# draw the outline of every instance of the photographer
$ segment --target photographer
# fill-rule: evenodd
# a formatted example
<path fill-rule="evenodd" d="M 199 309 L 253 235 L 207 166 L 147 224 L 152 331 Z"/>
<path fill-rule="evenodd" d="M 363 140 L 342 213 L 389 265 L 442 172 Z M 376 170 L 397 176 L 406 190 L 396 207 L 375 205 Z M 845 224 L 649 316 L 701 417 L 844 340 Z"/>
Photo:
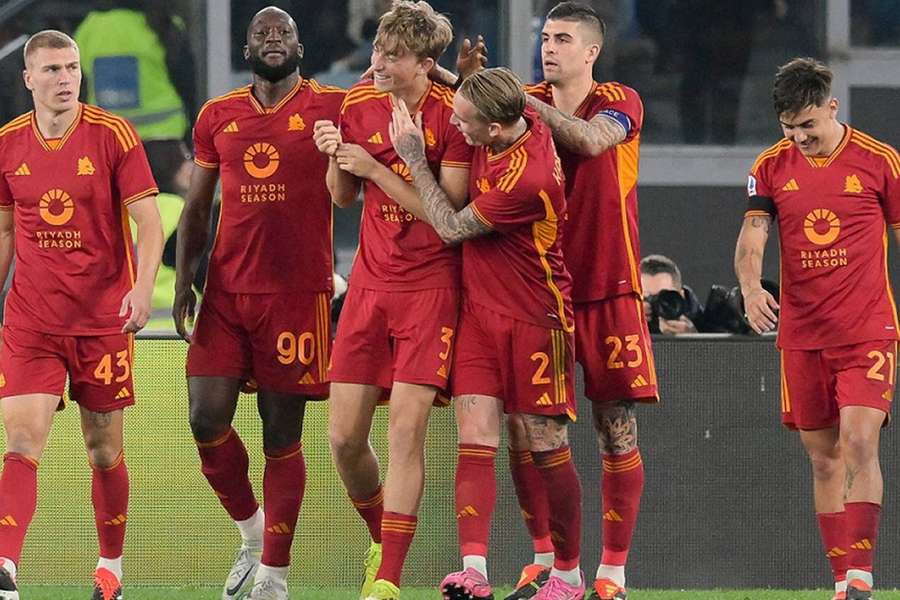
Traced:
<path fill-rule="evenodd" d="M 664 255 L 648 255 L 641 260 L 640 269 L 644 300 L 644 309 L 651 332 L 673 335 L 699 332 L 695 322 L 702 320 L 703 306 L 689 287 L 683 285 L 680 270 L 674 261 Z"/>

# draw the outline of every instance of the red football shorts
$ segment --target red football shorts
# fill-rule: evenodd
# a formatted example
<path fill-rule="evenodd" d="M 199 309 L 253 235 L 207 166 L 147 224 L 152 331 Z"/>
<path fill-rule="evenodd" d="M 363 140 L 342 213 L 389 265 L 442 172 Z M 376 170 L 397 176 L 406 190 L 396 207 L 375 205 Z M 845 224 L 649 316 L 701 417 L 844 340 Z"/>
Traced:
<path fill-rule="evenodd" d="M 888 421 L 895 385 L 897 342 L 893 340 L 879 340 L 820 350 L 781 350 L 781 408 L 783 424 L 792 429 L 813 430 L 836 426 L 840 419 L 839 410 L 846 406 L 861 406 L 874 408 L 886 412 L 885 425 Z"/>
<path fill-rule="evenodd" d="M 458 317 L 459 291 L 454 288 L 445 288 L 394 292 L 356 288 L 351 284 L 346 296 L 337 329 L 329 375 L 333 382 L 375 385 L 389 392 L 394 382 L 434 386 L 440 390 L 446 390 Z"/>
<path fill-rule="evenodd" d="M 226 377 L 245 381 L 253 379 L 259 389 L 279 393 L 301 395 L 319 399 L 328 397 L 327 369 L 330 341 L 330 293 L 300 292 L 273 294 L 235 294 L 211 290 L 204 295 L 188 351 L 186 368 L 188 377 Z"/>
<path fill-rule="evenodd" d="M 574 336 L 562 330 L 543 327 L 515 319 L 467 301 L 462 308 L 452 376 L 453 397 L 474 394 L 490 396 L 502 400 L 505 414 L 566 415 L 574 421 L 577 407 L 573 384 L 574 364 Z"/>
<path fill-rule="evenodd" d="M 574 304 L 576 329 L 575 334 L 576 360 L 582 366 L 585 380 L 585 395 L 589 400 L 599 403 L 627 400 L 650 403 L 659 402 L 657 381 L 649 331 L 641 299 L 637 294 L 629 293 L 598 301 Z"/>
<path fill-rule="evenodd" d="M 133 367 L 134 335 L 124 333 L 104 336 L 66 336 L 41 333 L 8 325 L 2 329 L 2 348 L 0 354 L 0 398 L 38 393 L 60 396 L 60 409 L 64 408 L 63 395 L 67 374 L 69 378 L 69 396 L 82 407 L 93 412 L 109 412 L 134 404 Z"/>

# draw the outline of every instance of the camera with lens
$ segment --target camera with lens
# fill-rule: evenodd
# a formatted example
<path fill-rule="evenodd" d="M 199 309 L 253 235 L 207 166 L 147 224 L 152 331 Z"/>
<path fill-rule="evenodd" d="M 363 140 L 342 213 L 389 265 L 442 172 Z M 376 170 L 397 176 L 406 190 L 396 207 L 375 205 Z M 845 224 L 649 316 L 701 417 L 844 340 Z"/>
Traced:
<path fill-rule="evenodd" d="M 733 333 L 746 335 L 751 334 L 752 330 L 746 319 L 743 297 L 739 287 L 735 286 L 729 289 L 720 285 L 713 285 L 708 296 L 703 316 L 703 323 L 701 331 L 708 332 Z M 760 282 L 764 289 L 777 299 L 780 293 L 779 285 L 769 280 L 764 279 Z"/>
<path fill-rule="evenodd" d="M 657 294 L 645 297 L 645 301 L 650 305 L 653 319 L 676 320 L 687 312 L 688 304 L 684 297 L 678 292 L 674 290 L 664 289 Z"/>

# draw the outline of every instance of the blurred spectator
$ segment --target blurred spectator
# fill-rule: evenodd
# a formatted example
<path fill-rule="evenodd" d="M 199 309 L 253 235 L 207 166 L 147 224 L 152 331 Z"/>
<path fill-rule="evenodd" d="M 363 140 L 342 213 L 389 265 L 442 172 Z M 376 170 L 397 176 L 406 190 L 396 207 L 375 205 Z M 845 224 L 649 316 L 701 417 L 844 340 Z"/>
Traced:
<path fill-rule="evenodd" d="M 737 3 L 722 2 L 718 0 L 687 0 L 671 5 L 671 26 L 675 28 L 684 54 L 683 74 L 679 92 L 679 111 L 684 142 L 691 144 L 709 143 L 731 145 L 735 144 L 740 96 L 749 61 L 757 15 L 771 5 L 771 0 L 748 0 Z"/>
<path fill-rule="evenodd" d="M 853 45 L 866 46 L 900 46 L 900 0 L 858 0 L 851 3 L 851 33 Z"/>
<path fill-rule="evenodd" d="M 184 141 L 189 131 L 189 116 L 194 114 L 196 93 L 193 55 L 184 22 L 161 4 L 147 0 L 119 0 L 100 3 L 100 8 L 89 13 L 75 31 L 74 37 L 79 46 L 82 66 L 86 81 L 87 101 L 126 118 L 134 125 L 143 141 L 153 173 L 161 192 L 183 195 L 187 188 L 190 169 L 190 154 Z"/>
<path fill-rule="evenodd" d="M 644 297 L 644 308 L 651 333 L 676 334 L 697 333 L 698 329 L 694 322 L 702 319 L 703 307 L 692 290 L 683 284 L 680 270 L 674 261 L 664 255 L 648 255 L 641 260 L 640 267 L 642 286 Z"/>
<path fill-rule="evenodd" d="M 161 192 L 157 199 L 167 244 L 154 291 L 152 303 L 153 317 L 148 328 L 171 328 L 170 312 L 174 296 L 174 263 L 175 233 L 189 182 L 191 167 L 190 153 L 185 142 L 196 107 L 194 60 L 184 21 L 171 13 L 171 7 L 149 0 L 103 1 L 83 19 L 73 35 L 79 47 L 88 101 L 126 118 L 134 125 L 142 139 L 153 173 Z"/>

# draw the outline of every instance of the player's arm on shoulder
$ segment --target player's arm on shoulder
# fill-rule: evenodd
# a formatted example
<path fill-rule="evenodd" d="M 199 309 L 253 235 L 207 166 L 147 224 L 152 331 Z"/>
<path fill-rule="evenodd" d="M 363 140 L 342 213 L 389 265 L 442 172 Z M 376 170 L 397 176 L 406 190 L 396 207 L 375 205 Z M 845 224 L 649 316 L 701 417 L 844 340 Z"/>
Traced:
<path fill-rule="evenodd" d="M 137 225 L 137 241 L 136 245 L 137 261 L 137 277 L 133 288 L 123 299 L 120 316 L 129 316 L 122 332 L 136 332 L 145 326 L 150 317 L 152 294 L 163 250 L 164 238 L 156 195 L 144 197 L 126 205 L 130 217 Z"/>
<path fill-rule="evenodd" d="M 622 142 L 626 139 L 628 133 L 625 128 L 618 120 L 602 113 L 598 114 L 588 121 L 565 113 L 554 107 L 530 95 L 526 95 L 526 102 L 539 113 L 540 117 L 551 129 L 555 141 L 569 150 L 585 156 L 596 156 Z"/>
<path fill-rule="evenodd" d="M 441 168 L 441 183 L 436 180 L 425 158 L 424 145 L 420 158 L 406 158 L 414 183 L 416 195 L 425 218 L 445 244 L 456 244 L 468 239 L 489 233 L 493 229 L 476 216 L 471 206 L 459 207 L 465 203 L 468 175 L 468 168 Z M 465 172 L 465 180 L 460 179 Z"/>
<path fill-rule="evenodd" d="M 448 194 L 434 176 L 428 164 L 426 156 L 421 113 L 417 113 L 414 121 L 403 102 L 394 102 L 394 109 L 389 130 L 391 141 L 398 155 L 402 158 L 409 168 L 417 195 L 426 219 L 445 243 L 454 244 L 490 232 L 491 228 L 477 217 L 470 205 L 458 211 Z M 450 177 L 450 186 L 459 186 L 459 173 Z M 441 167 L 442 179 L 445 168 Z M 468 172 L 467 168 L 458 170 Z M 462 193 L 455 189 L 454 193 Z"/>

